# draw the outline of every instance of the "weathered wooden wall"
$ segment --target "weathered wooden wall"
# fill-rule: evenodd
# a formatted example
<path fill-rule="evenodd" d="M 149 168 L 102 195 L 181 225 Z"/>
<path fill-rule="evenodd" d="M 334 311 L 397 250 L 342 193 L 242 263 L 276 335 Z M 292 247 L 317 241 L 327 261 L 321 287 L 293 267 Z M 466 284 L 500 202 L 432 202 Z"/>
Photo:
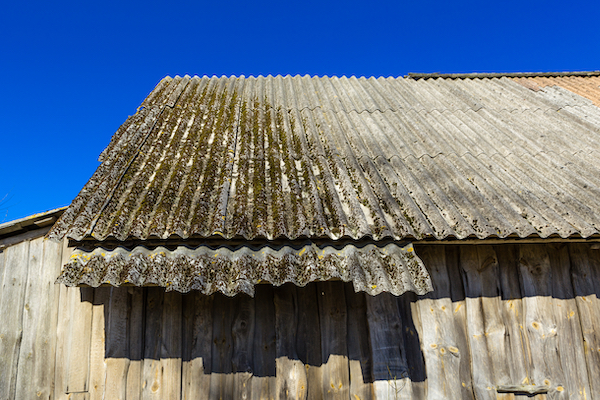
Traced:
<path fill-rule="evenodd" d="M 340 282 L 313 283 L 304 288 L 259 286 L 255 297 L 167 293 L 161 288 L 65 288 L 53 283 L 60 269 L 62 246 L 40 238 L 7 247 L 0 255 L 1 290 L 0 295 L 0 398 L 107 399 L 303 398 L 382 399 L 526 399 L 525 393 L 511 393 L 516 385 L 523 390 L 548 386 L 548 394 L 538 394 L 535 398 L 600 399 L 600 251 L 587 244 L 422 246 L 415 248 L 432 274 L 435 291 L 427 296 L 404 295 L 398 298 L 386 294 L 375 297 L 354 293 L 351 285 Z"/>

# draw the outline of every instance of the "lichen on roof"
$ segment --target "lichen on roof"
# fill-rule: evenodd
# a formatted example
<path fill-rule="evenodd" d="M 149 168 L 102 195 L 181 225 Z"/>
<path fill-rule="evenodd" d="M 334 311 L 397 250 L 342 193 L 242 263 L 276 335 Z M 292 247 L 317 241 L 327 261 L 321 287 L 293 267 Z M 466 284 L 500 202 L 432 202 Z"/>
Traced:
<path fill-rule="evenodd" d="M 599 153 L 600 110 L 594 102 L 599 76 L 550 76 L 496 76 L 462 79 L 440 76 L 431 79 L 330 77 L 177 77 L 164 79 L 117 132 L 101 157 L 102 164 L 56 225 L 49 236 L 100 241 L 223 237 L 266 240 L 307 238 L 392 240 L 572 236 L 588 237 L 600 233 L 600 170 Z"/>

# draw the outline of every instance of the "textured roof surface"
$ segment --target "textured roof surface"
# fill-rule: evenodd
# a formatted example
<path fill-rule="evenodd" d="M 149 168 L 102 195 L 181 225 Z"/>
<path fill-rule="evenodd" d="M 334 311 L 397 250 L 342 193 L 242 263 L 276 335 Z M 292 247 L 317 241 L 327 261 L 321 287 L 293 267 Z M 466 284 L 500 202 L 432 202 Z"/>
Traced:
<path fill-rule="evenodd" d="M 384 291 L 399 295 L 409 290 L 422 295 L 432 290 L 429 274 L 421 261 L 415 254 L 411 245 L 400 246 L 394 242 L 382 245 L 370 244 L 359 246 L 354 244 L 340 245 L 318 245 L 306 242 L 303 246 L 282 246 L 275 248 L 264 246 L 258 248 L 242 247 L 233 249 L 222 247 L 215 249 L 203 245 L 192 249 L 179 245 L 173 250 L 161 246 L 151 250 L 141 246 L 129 250 L 121 247 L 111 250 L 97 248 L 91 252 L 76 250 L 57 281 L 72 286 L 84 284 L 96 287 L 102 284 L 120 285 L 131 284 L 138 286 L 156 285 L 181 292 L 196 290 L 208 295 L 217 291 L 230 296 L 241 292 L 254 296 L 254 285 L 264 282 L 278 286 L 288 282 L 303 286 L 310 282 L 337 279 L 353 283 L 355 290 L 375 295 Z"/>
<path fill-rule="evenodd" d="M 547 77 L 540 76 L 536 77 L 525 77 L 515 78 L 514 80 L 526 87 L 536 91 L 542 91 L 542 95 L 556 97 L 556 91 L 559 91 L 567 95 L 571 92 L 584 97 L 592 101 L 596 106 L 600 106 L 600 77 L 582 77 L 578 76 L 562 77 Z"/>
<path fill-rule="evenodd" d="M 51 237 L 128 239 L 208 237 L 243 238 L 326 238 L 419 239 L 466 238 L 595 235 L 600 226 L 600 110 L 597 106 L 598 77 L 443 79 L 312 77 L 205 78 L 187 77 L 164 78 L 135 114 L 124 123 L 101 156 L 102 164 L 52 230 Z"/>

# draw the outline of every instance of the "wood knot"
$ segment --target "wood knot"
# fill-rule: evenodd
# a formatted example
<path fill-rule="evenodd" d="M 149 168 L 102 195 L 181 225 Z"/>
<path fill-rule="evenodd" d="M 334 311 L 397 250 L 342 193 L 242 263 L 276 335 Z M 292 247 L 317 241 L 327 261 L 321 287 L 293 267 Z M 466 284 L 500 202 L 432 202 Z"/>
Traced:
<path fill-rule="evenodd" d="M 493 256 L 489 256 L 489 257 L 485 259 L 485 261 L 481 263 L 480 267 L 477 269 L 480 271 L 482 271 L 488 268 L 493 265 L 497 264 L 497 261 L 495 257 Z"/>

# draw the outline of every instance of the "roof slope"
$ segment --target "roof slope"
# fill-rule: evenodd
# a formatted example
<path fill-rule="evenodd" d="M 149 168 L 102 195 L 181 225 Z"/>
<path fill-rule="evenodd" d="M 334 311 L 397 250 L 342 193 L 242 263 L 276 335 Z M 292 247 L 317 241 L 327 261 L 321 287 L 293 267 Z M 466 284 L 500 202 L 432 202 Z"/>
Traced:
<path fill-rule="evenodd" d="M 552 84 L 523 85 L 533 78 L 503 77 L 467 79 L 434 78 L 424 79 L 399 78 L 273 77 L 187 77 L 164 78 L 136 112 L 122 125 L 101 157 L 102 164 L 50 233 L 52 237 L 115 239 L 214 237 L 256 239 L 289 238 L 420 239 L 508 237 L 589 236 L 599 233 L 600 219 L 600 110 L 585 94 L 599 86 L 600 77 L 551 77 Z"/>

